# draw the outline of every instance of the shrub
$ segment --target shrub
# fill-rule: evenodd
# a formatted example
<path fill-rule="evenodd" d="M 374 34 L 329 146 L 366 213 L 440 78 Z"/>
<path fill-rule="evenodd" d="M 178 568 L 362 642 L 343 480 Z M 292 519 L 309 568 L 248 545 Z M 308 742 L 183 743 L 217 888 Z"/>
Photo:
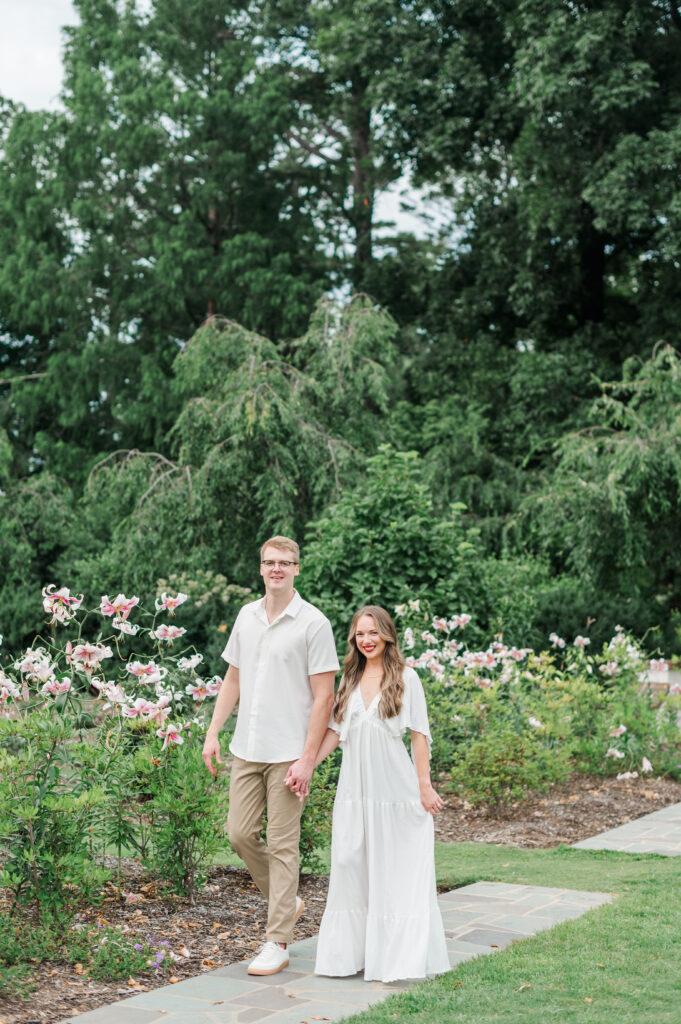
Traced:
<path fill-rule="evenodd" d="M 147 777 L 149 802 L 145 806 L 145 811 L 154 821 L 145 859 L 145 868 L 165 882 L 176 892 L 185 894 L 193 902 L 195 890 L 205 882 L 208 868 L 215 854 L 228 844 L 225 828 L 227 817 L 227 798 L 226 781 L 223 775 L 211 776 L 206 770 L 202 758 L 203 730 L 194 725 L 184 734 L 185 744 L 177 750 L 150 749 L 149 758 L 152 770 Z"/>
<path fill-rule="evenodd" d="M 300 852 L 300 864 L 303 871 L 314 873 L 323 873 L 327 867 L 322 852 L 331 844 L 332 812 L 336 789 L 340 759 L 340 752 L 335 752 L 314 771 L 310 788 L 310 792 L 301 821 Z"/>
<path fill-rule="evenodd" d="M 490 730 L 457 753 L 451 775 L 452 786 L 472 805 L 484 803 L 496 805 L 520 799 L 530 792 L 543 792 L 552 783 L 564 781 L 570 771 L 569 748 L 548 749 L 540 742 L 536 734 L 529 731 L 518 732 L 507 724 Z"/>

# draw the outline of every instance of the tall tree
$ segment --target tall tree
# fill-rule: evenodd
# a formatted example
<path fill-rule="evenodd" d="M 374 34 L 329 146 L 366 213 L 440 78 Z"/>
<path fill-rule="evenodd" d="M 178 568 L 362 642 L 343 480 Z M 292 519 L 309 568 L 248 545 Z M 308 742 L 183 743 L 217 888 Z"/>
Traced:
<path fill-rule="evenodd" d="M 81 24 L 66 30 L 64 115 L 56 119 L 18 114 L 12 119 L 0 179 L 13 183 L 11 201 L 21 222 L 22 288 L 39 297 L 23 309 L 17 301 L 0 304 L 0 321 L 9 327 L 11 356 L 27 364 L 38 306 L 44 343 L 34 367 L 46 377 L 14 389 L 14 428 L 19 421 L 27 446 L 66 474 L 88 463 L 88 454 L 121 445 L 161 446 L 174 412 L 167 382 L 174 357 L 204 318 L 218 312 L 278 339 L 300 333 L 309 309 L 326 285 L 328 263 L 312 213 L 282 158 L 282 139 L 295 116 L 284 78 L 261 59 L 263 46 L 256 6 L 237 0 L 205 0 L 188 6 L 175 0 L 155 0 L 151 5 L 120 0 L 75 0 Z M 70 446 L 77 460 L 59 458 L 58 444 Z M 23 172 L 12 157 L 22 151 L 27 159 Z M 43 410 L 29 426 L 28 410 Z M 48 208 L 44 222 L 36 215 L 42 205 Z M 45 125 L 51 129 L 47 153 Z M 95 439 L 88 427 L 96 420 Z"/>
<path fill-rule="evenodd" d="M 298 120 L 287 131 L 290 160 L 305 170 L 315 169 L 319 176 L 315 191 L 319 214 L 329 216 L 330 239 L 341 259 L 341 281 L 344 270 L 356 289 L 362 290 L 371 282 L 372 265 L 375 259 L 375 205 L 378 194 L 399 177 L 405 166 L 404 154 L 391 135 L 394 123 L 388 116 L 393 102 L 385 81 L 388 69 L 401 66 L 401 55 L 416 28 L 412 0 L 342 0 L 333 4 L 274 0 L 264 4 L 271 55 L 293 86 L 298 105 Z"/>

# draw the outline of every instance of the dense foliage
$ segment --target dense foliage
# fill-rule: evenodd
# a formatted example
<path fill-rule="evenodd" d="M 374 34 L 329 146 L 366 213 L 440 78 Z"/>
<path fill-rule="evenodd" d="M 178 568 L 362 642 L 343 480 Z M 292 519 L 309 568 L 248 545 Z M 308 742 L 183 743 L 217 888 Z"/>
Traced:
<path fill-rule="evenodd" d="M 341 636 L 353 606 L 368 596 L 390 605 L 409 593 L 430 596 L 437 612 L 456 605 L 475 612 L 476 628 L 503 630 L 510 642 L 542 645 L 550 628 L 604 642 L 619 624 L 677 654 L 681 564 L 676 536 L 680 494 L 679 363 L 681 192 L 681 16 L 675 4 L 652 0 L 569 3 L 544 0 L 370 0 L 349 4 L 150 0 L 75 0 L 81 23 L 65 31 L 63 107 L 54 114 L 0 101 L 0 601 L 13 612 L 4 632 L 11 647 L 29 641 L 41 624 L 31 594 L 48 583 L 64 583 L 93 601 L 102 589 L 131 589 L 150 599 L 171 576 L 192 598 L 192 626 L 216 669 L 221 638 L 245 595 L 258 587 L 256 546 L 272 532 L 292 533 L 307 544 L 300 588 L 326 608 Z M 381 198 L 403 176 L 440 200 L 441 222 L 422 238 L 391 231 L 378 221 Z"/>

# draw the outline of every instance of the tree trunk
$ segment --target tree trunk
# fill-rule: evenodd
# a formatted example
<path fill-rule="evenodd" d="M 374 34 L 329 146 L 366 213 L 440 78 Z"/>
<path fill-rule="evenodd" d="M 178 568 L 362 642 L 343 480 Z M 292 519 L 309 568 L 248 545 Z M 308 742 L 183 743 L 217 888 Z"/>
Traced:
<path fill-rule="evenodd" d="M 373 164 L 371 152 L 371 109 L 366 100 L 366 83 L 362 80 L 354 80 L 352 92 L 352 107 L 348 120 L 351 136 L 352 158 L 352 205 L 349 219 L 353 228 L 355 237 L 355 250 L 353 258 L 352 279 L 356 288 L 361 288 L 367 267 L 372 259 L 372 231 L 374 196 L 374 185 Z"/>
<path fill-rule="evenodd" d="M 581 211 L 583 226 L 580 236 L 580 274 L 579 319 L 580 325 L 591 322 L 601 322 L 604 316 L 605 268 L 605 252 L 603 236 L 595 229 L 593 222 L 594 210 L 586 203 L 582 203 Z"/>

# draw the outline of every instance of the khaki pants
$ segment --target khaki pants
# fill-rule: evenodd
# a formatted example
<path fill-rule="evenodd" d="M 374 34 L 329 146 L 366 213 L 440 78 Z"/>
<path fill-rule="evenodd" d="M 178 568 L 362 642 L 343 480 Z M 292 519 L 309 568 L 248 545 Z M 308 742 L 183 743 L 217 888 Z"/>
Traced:
<path fill-rule="evenodd" d="M 284 783 L 288 769 L 293 762 L 271 763 L 250 762 L 234 757 L 231 771 L 228 833 L 232 847 L 245 863 L 255 883 L 268 901 L 267 940 L 284 943 L 291 942 L 295 912 L 295 901 L 299 877 L 300 820 L 304 804 Z M 267 846 L 261 838 L 262 816 L 267 806 Z"/>

